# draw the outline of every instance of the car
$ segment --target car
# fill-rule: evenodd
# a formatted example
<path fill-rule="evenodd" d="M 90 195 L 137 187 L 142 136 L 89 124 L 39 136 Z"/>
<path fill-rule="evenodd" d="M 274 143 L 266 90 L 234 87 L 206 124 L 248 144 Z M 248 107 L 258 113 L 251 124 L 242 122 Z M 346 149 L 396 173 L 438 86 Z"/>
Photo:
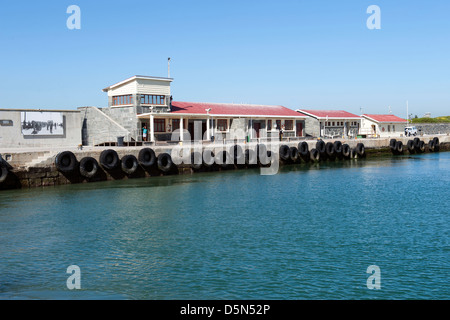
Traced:
<path fill-rule="evenodd" d="M 418 133 L 418 131 L 416 127 L 414 126 L 410 126 L 412 127 L 405 127 L 405 136 L 416 136 Z"/>

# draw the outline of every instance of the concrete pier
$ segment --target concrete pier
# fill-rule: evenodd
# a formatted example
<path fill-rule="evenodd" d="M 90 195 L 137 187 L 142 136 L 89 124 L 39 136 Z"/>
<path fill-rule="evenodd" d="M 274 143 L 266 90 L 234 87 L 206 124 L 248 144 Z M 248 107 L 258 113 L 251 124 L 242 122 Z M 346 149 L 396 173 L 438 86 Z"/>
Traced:
<path fill-rule="evenodd" d="M 42 148 L 0 149 L 0 153 L 9 168 L 9 173 L 5 181 L 0 184 L 0 190 L 19 188 L 26 188 L 52 186 L 75 183 L 80 183 L 111 180 L 139 178 L 158 176 L 165 174 L 191 174 L 195 172 L 190 165 L 182 164 L 169 173 L 163 173 L 156 168 L 149 170 L 138 169 L 135 173 L 129 176 L 121 172 L 111 173 L 103 170 L 94 178 L 89 179 L 74 175 L 63 174 L 56 169 L 55 160 L 56 155 L 63 151 L 71 151 L 79 161 L 85 157 L 92 157 L 98 160 L 103 150 L 112 149 L 118 153 L 120 159 L 126 155 L 133 155 L 138 157 L 139 152 L 143 147 L 113 147 L 85 147 L 81 150 L 76 147 L 72 148 Z M 359 143 L 363 143 L 369 158 L 378 154 L 390 154 L 390 138 L 379 139 L 324 139 L 324 143 L 338 141 L 353 148 Z M 450 136 L 446 135 L 419 136 L 426 144 L 435 137 L 439 138 L 442 152 L 450 150 Z M 153 149 L 156 155 L 163 153 L 172 154 L 175 147 L 180 148 L 179 144 L 160 144 L 145 146 Z M 230 141 L 225 144 L 221 143 L 202 143 L 201 148 L 207 147 L 216 151 L 223 150 L 229 151 L 236 143 Z M 300 142 L 307 141 L 310 150 L 316 147 L 317 139 L 306 140 L 301 139 L 278 142 L 282 145 L 293 146 L 297 147 Z M 242 148 L 254 148 L 258 142 L 245 143 L 239 142 Z M 403 142 L 404 145 L 415 137 L 400 137 L 395 140 Z M 209 169 L 204 171 L 222 170 L 219 168 Z"/>

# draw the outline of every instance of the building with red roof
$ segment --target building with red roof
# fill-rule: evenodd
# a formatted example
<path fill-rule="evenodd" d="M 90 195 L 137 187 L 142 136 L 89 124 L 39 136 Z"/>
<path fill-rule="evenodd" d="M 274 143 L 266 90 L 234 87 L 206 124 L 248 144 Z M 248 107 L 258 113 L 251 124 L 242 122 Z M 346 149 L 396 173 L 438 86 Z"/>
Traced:
<path fill-rule="evenodd" d="M 317 137 L 333 138 L 340 137 L 355 137 L 359 132 L 361 124 L 361 117 L 343 110 L 321 110 L 299 109 L 295 111 L 308 117 L 305 121 L 306 135 Z"/>
<path fill-rule="evenodd" d="M 256 139 L 262 136 L 267 137 L 279 136 L 281 129 L 285 138 L 295 138 L 304 136 L 305 120 L 306 116 L 288 108 L 278 105 L 264 105 L 192 102 L 173 101 L 170 90 L 171 78 L 140 76 L 134 76 L 103 89 L 108 95 L 108 107 L 101 110 L 106 116 L 114 122 L 110 127 L 122 127 L 129 132 L 126 138 L 136 141 L 166 141 L 171 140 L 174 130 L 179 130 L 186 133 L 178 136 L 181 141 L 201 135 L 198 140 L 210 140 L 214 137 L 218 138 L 227 134 L 244 133 L 246 139 Z"/>
<path fill-rule="evenodd" d="M 375 137 L 398 137 L 404 134 L 405 128 L 407 125 L 407 120 L 401 118 L 392 114 L 363 114 L 361 124 L 361 134 L 367 135 Z"/>

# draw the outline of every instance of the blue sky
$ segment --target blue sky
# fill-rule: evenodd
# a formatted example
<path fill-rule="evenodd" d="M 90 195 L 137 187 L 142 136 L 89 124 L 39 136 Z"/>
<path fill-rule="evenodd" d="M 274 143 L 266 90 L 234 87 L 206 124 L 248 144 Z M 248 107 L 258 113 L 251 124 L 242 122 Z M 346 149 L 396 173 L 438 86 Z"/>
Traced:
<path fill-rule="evenodd" d="M 100 89 L 134 75 L 167 76 L 167 58 L 171 56 L 172 93 L 175 101 L 226 102 L 283 105 L 290 108 L 327 109 L 342 109 L 359 114 L 362 106 L 364 113 L 387 113 L 389 105 L 393 113 L 405 117 L 407 99 L 410 113 L 421 115 L 430 111 L 433 116 L 450 115 L 450 0 L 412 1 L 397 0 L 289 1 L 234 0 L 220 1 L 146 1 L 136 0 L 120 1 L 88 0 L 26 1 L 4 1 L 0 7 L 0 108 L 76 109 L 81 106 L 107 106 L 107 97 Z M 68 6 L 74 4 L 81 8 L 81 30 L 69 30 L 66 26 Z M 369 5 L 378 5 L 381 10 L 381 30 L 369 30 L 365 24 L 369 16 L 366 12 Z"/>

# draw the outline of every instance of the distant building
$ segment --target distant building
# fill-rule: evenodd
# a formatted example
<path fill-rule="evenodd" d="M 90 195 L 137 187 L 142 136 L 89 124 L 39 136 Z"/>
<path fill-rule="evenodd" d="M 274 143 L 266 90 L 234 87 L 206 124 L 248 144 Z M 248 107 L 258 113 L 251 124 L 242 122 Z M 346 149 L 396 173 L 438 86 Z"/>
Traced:
<path fill-rule="evenodd" d="M 431 118 L 431 114 L 432 113 L 428 112 L 426 113 L 425 113 L 423 117 L 426 118 Z"/>
<path fill-rule="evenodd" d="M 368 114 L 363 114 L 361 124 L 361 134 L 376 137 L 392 137 L 399 136 L 404 134 L 404 130 L 407 125 L 407 120 L 401 118 L 391 114 L 386 115 Z"/>
<path fill-rule="evenodd" d="M 308 136 L 328 138 L 339 137 L 355 137 L 359 132 L 361 118 L 357 115 L 341 110 L 314 110 L 298 109 L 297 112 L 306 116 L 305 125 L 306 129 L 305 131 Z"/>

